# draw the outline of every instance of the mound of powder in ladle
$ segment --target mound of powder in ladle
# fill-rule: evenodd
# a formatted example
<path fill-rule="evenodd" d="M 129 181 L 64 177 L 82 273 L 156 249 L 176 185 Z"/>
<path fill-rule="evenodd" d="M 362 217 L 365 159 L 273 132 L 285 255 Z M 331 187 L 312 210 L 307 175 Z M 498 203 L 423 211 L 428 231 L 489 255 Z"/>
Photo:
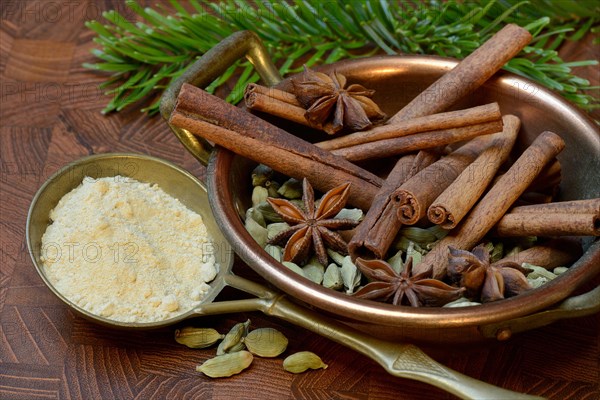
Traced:
<path fill-rule="evenodd" d="M 186 207 L 157 186 L 120 176 L 95 179 L 86 177 L 81 185 L 64 196 L 50 214 L 51 223 L 42 237 L 42 258 L 44 272 L 56 289 L 68 299 L 90 313 L 116 321 L 127 322 L 156 322 L 174 317 L 191 309 L 200 302 L 209 288 L 208 282 L 216 276 L 218 267 L 215 260 L 212 243 L 201 216 Z"/>

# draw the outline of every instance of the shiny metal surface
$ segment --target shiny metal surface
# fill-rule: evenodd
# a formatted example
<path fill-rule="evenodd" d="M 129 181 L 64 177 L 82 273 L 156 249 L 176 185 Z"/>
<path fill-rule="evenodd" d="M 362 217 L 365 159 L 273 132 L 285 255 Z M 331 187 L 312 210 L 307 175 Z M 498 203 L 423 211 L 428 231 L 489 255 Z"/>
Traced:
<path fill-rule="evenodd" d="M 599 312 L 600 296 L 593 291 L 557 307 L 562 311 L 555 313 L 539 312 L 567 298 L 583 283 L 600 273 L 600 241 L 589 238 L 584 242 L 588 252 L 565 274 L 543 287 L 517 297 L 469 309 L 416 309 L 356 299 L 324 288 L 296 275 L 279 264 L 254 242 L 243 226 L 242 217 L 250 202 L 250 172 L 255 164 L 224 149 L 218 148 L 213 152 L 208 165 L 207 182 L 212 209 L 225 236 L 242 259 L 268 281 L 292 296 L 361 330 L 377 337 L 396 340 L 408 338 L 431 343 L 450 342 L 464 342 L 493 337 L 506 337 L 512 331 L 520 331 L 550 323 L 556 319 Z M 457 109 L 497 101 L 503 113 L 510 113 L 519 116 L 523 126 L 514 150 L 521 151 L 542 131 L 549 130 L 559 134 L 566 141 L 566 148 L 558 157 L 562 165 L 563 181 L 559 198 L 564 200 L 600 197 L 600 133 L 597 126 L 585 114 L 556 95 L 528 80 L 509 73 L 501 72 L 453 107 Z M 374 99 L 388 115 L 392 115 L 445 73 L 454 67 L 459 61 L 433 56 L 384 56 L 344 61 L 318 68 L 322 72 L 337 71 L 347 76 L 350 82 L 359 83 L 376 91 Z M 218 76 L 228 65 L 220 61 L 225 57 L 231 61 L 229 52 L 233 48 L 241 49 L 234 56 L 249 56 L 258 39 L 250 33 L 239 32 L 226 39 L 190 66 L 189 73 L 162 96 L 161 107 L 163 118 L 168 119 L 183 80 L 198 85 L 209 82 L 206 77 Z M 206 162 L 212 149 L 190 133 L 183 135 L 171 126 L 183 145 L 201 162 Z M 268 86 L 278 80 L 266 51 L 259 46 L 261 57 L 253 59 L 253 64 Z M 283 123 L 286 128 L 311 141 L 323 140 L 322 136 L 305 128 Z M 278 89 L 289 89 L 290 78 L 277 84 Z M 431 101 L 435 101 L 454 87 L 443 88 Z M 575 303 L 580 305 L 573 314 L 568 311 Z M 514 329 L 510 322 L 516 318 Z"/>
<path fill-rule="evenodd" d="M 528 315 L 547 308 L 571 295 L 576 288 L 600 272 L 600 245 L 597 241 L 570 271 L 544 287 L 517 297 L 468 309 L 416 309 L 360 300 L 326 289 L 296 275 L 276 262 L 250 238 L 238 214 L 249 205 L 250 187 L 249 173 L 254 164 L 219 147 L 210 159 L 207 178 L 209 197 L 215 216 L 225 235 L 242 258 L 264 278 L 292 296 L 343 319 L 362 330 L 378 336 L 393 339 L 408 338 L 421 341 L 467 341 L 495 335 L 496 330 L 485 329 L 486 325 L 492 324 L 500 329 L 511 329 L 510 320 Z M 561 200 L 597 197 L 600 189 L 600 134 L 594 123 L 581 112 L 557 96 L 529 81 L 508 73 L 500 73 L 482 87 L 454 108 L 460 108 L 497 101 L 503 113 L 511 113 L 520 117 L 523 125 L 517 146 L 521 151 L 542 131 L 549 130 L 559 134 L 567 143 L 566 149 L 558 157 L 563 168 L 563 182 L 560 196 Z M 393 114 L 418 93 L 455 65 L 456 61 L 437 57 L 415 56 L 392 56 L 346 61 L 318 68 L 325 73 L 334 69 L 348 77 L 348 81 L 360 83 L 376 90 L 375 99 L 388 114 Z M 598 297 L 590 295 L 588 314 L 597 311 Z M 533 317 L 529 319 L 532 328 L 544 323 L 545 314 L 541 314 L 538 321 Z M 284 89 L 290 84 L 288 79 L 277 86 Z M 517 330 L 525 330 L 521 322 Z M 561 317 L 569 317 L 564 312 Z"/>

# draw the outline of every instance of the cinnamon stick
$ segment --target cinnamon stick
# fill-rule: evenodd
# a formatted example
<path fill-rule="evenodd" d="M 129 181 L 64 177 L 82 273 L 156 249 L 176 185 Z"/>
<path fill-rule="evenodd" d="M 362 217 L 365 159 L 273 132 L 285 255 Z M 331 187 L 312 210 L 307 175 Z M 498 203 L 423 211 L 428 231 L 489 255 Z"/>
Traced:
<path fill-rule="evenodd" d="M 530 185 L 527 189 L 526 193 L 529 192 L 554 196 L 561 181 L 562 170 L 560 162 L 556 159 L 549 163 Z M 501 178 L 502 174 L 498 173 L 494 179 L 493 183 L 497 182 Z"/>
<path fill-rule="evenodd" d="M 558 212 L 530 213 L 509 213 L 503 216 L 495 227 L 495 234 L 502 237 L 535 236 L 600 236 L 600 216 L 592 213 L 574 213 L 576 214 Z"/>
<path fill-rule="evenodd" d="M 598 216 L 600 219 L 600 198 L 592 198 L 594 199 L 575 200 L 571 201 L 553 202 L 549 203 L 515 207 L 510 210 L 510 214 L 527 213 L 554 213 L 577 214 L 590 214 Z"/>
<path fill-rule="evenodd" d="M 549 192 L 555 194 L 557 188 L 561 181 L 562 175 L 561 163 L 556 159 L 546 167 L 528 188 L 528 191 L 541 192 Z"/>
<path fill-rule="evenodd" d="M 441 113 L 429 115 L 408 120 L 402 120 L 392 124 L 386 124 L 367 130 L 353 133 L 336 138 L 317 143 L 315 145 L 324 149 L 333 150 L 380 140 L 388 139 L 426 132 L 443 130 L 495 121 L 502 118 L 499 107 L 496 102 L 485 105 L 462 110 Z"/>
<path fill-rule="evenodd" d="M 335 133 L 332 128 L 332 124 L 316 125 L 310 122 L 305 116 L 306 110 L 302 107 L 293 94 L 274 88 L 269 88 L 255 84 L 250 84 L 246 87 L 244 95 L 245 104 L 248 109 L 266 113 L 283 119 L 316 129 L 322 130 L 329 134 Z"/>
<path fill-rule="evenodd" d="M 520 265 L 525 262 L 548 269 L 553 269 L 560 266 L 566 266 L 571 264 L 578 259 L 583 253 L 581 245 L 578 241 L 567 238 L 558 238 L 549 241 L 543 244 L 537 245 L 517 253 L 503 258 L 491 265 L 500 264 L 507 261 L 514 262 Z"/>
<path fill-rule="evenodd" d="M 531 40 L 531 34 L 515 25 L 508 25 L 490 39 L 471 55 L 461 62 L 451 71 L 438 80 L 390 119 L 386 124 L 392 124 L 444 111 L 462 97 L 473 91 L 482 84 L 523 48 Z M 382 203 L 388 205 L 381 211 L 377 211 L 372 218 L 382 220 L 397 209 L 397 202 L 389 202 L 387 192 L 382 191 L 377 197 Z M 433 102 L 431 95 L 439 92 L 439 88 L 444 88 L 455 81 L 458 85 L 450 95 L 445 95 Z M 373 242 L 373 249 L 383 249 L 384 239 L 379 243 Z M 398 178 L 395 173 L 388 176 L 387 180 Z M 373 228 L 371 237 L 375 238 L 378 230 Z M 394 222 L 393 229 L 398 224 Z"/>
<path fill-rule="evenodd" d="M 413 225 L 425 216 L 427 209 L 431 204 L 458 176 L 465 168 L 477 158 L 482 151 L 490 145 L 496 135 L 488 135 L 472 140 L 447 156 L 432 164 L 409 179 L 396 190 L 393 195 L 397 202 L 397 217 L 402 224 Z"/>
<path fill-rule="evenodd" d="M 527 191 L 522 194 L 515 204 L 516 205 L 525 205 L 546 204 L 552 202 L 554 196 L 550 194 L 535 192 L 531 191 Z"/>
<path fill-rule="evenodd" d="M 500 119 L 494 121 L 464 126 L 456 128 L 445 129 L 432 131 L 390 139 L 386 139 L 347 147 L 339 149 L 331 150 L 333 154 L 343 157 L 350 161 L 362 161 L 377 158 L 381 158 L 403 154 L 419 150 L 429 149 L 475 138 L 481 136 L 502 131 L 502 123 Z"/>
<path fill-rule="evenodd" d="M 486 81 L 507 62 L 521 51 L 530 41 L 532 37 L 527 30 L 514 24 L 508 24 L 472 53 L 464 59 L 455 67 L 444 75 L 421 93 L 387 122 L 391 124 L 399 121 L 436 113 L 446 109 L 458 100 L 476 89 Z"/>
<path fill-rule="evenodd" d="M 423 261 L 414 268 L 414 273 L 420 273 L 432 269 L 433 276 L 439 278 L 445 275 L 448 262 L 448 246 L 466 250 L 474 247 L 494 225 L 498 222 L 511 206 L 526 189 L 549 161 L 553 159 L 564 147 L 565 143 L 559 136 L 549 131 L 544 131 L 536 139 L 521 155 L 503 176 L 487 193 L 457 228 L 453 230 L 443 239 L 424 257 Z"/>
<path fill-rule="evenodd" d="M 381 178 L 345 160 L 315 146 L 253 115 L 227 103 L 219 98 L 189 84 L 185 84 L 180 91 L 176 105 L 169 122 L 194 134 L 200 136 L 243 156 L 264 164 L 276 170 L 298 179 L 307 178 L 313 186 L 322 191 L 326 191 L 345 182 L 351 182 L 349 203 L 367 210 L 383 182 Z"/>
<path fill-rule="evenodd" d="M 299 102 L 294 94 L 278 89 L 270 87 L 263 86 L 255 83 L 249 83 L 246 87 L 244 97 L 254 94 L 263 95 L 269 98 L 302 108 L 301 104 Z"/>
<path fill-rule="evenodd" d="M 515 142 L 520 126 L 520 121 L 516 116 L 508 115 L 503 117 L 504 128 L 501 133 L 496 134 L 490 146 L 483 151 L 458 177 L 453 183 L 449 185 L 431 205 L 428 210 L 427 215 L 429 220 L 445 229 L 452 229 L 458 224 L 479 199 L 492 180 L 501 165 L 506 161 Z"/>
<path fill-rule="evenodd" d="M 355 230 L 354 234 L 349 243 L 349 251 L 353 260 L 359 257 L 366 259 L 378 258 L 382 260 L 402 225 L 396 215 L 395 203 L 392 194 L 396 188 L 420 171 L 434 162 L 438 157 L 436 153 L 423 151 L 416 155 L 410 155 L 403 157 L 397 162 L 379 191 L 364 218 Z"/>

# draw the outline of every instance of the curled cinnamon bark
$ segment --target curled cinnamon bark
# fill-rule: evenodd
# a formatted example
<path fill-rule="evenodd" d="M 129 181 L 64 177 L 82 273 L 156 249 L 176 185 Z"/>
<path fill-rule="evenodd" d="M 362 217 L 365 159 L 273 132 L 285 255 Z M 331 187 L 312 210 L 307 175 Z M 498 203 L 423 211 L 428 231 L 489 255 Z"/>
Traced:
<path fill-rule="evenodd" d="M 592 198 L 594 199 L 575 200 L 571 201 L 553 202 L 549 203 L 515 207 L 510 210 L 510 214 L 525 213 L 555 213 L 578 214 L 592 214 L 598 216 L 600 219 L 600 198 Z"/>
<path fill-rule="evenodd" d="M 263 164 L 297 179 L 308 178 L 317 189 L 325 192 L 345 182 L 351 183 L 349 203 L 366 210 L 369 206 L 383 182 L 381 178 L 345 160 L 315 146 L 253 115 L 227 103 L 219 98 L 189 84 L 184 84 L 180 92 L 177 103 L 169 121 L 173 125 L 183 128 L 243 156 Z"/>
<path fill-rule="evenodd" d="M 423 151 L 415 155 L 409 155 L 402 158 L 396 163 L 393 169 L 377 194 L 363 220 L 355 230 L 353 237 L 349 244 L 349 251 L 353 260 L 359 257 L 365 259 L 377 258 L 383 259 L 398 232 L 402 224 L 397 217 L 396 204 L 392 194 L 394 190 L 408 179 L 437 160 L 438 156 L 436 153 Z"/>
<path fill-rule="evenodd" d="M 558 236 L 600 236 L 600 217 L 596 214 L 590 213 L 536 212 L 523 212 L 521 213 L 508 213 L 502 217 L 495 227 L 495 234 L 502 237 L 535 236 L 543 236 L 547 237 Z"/>
<path fill-rule="evenodd" d="M 373 142 L 380 140 L 420 134 L 426 132 L 443 130 L 485 123 L 500 120 L 502 116 L 497 102 L 484 105 L 462 110 L 440 113 L 396 122 L 392 124 L 381 125 L 368 130 L 349 134 L 336 138 L 317 143 L 315 145 L 324 149 L 333 150 Z"/>
<path fill-rule="evenodd" d="M 487 193 L 457 228 L 452 231 L 433 248 L 416 267 L 418 271 L 425 271 L 433 267 L 433 277 L 441 277 L 445 275 L 448 263 L 448 245 L 464 250 L 473 248 L 484 236 L 502 217 L 515 201 L 526 189 L 549 161 L 553 159 L 564 147 L 565 143 L 557 134 L 546 131 L 539 135 L 533 143 L 527 148 L 510 168 L 502 177 Z"/>
<path fill-rule="evenodd" d="M 495 137 L 489 147 L 484 150 L 458 177 L 455 181 L 450 184 L 430 206 L 427 213 L 428 218 L 432 223 L 437 224 L 446 229 L 452 229 L 457 225 L 474 205 L 486 189 L 501 165 L 506 161 L 515 142 L 520 126 L 520 122 L 518 118 L 512 115 L 508 115 L 503 118 L 504 128 L 502 132 L 494 135 Z"/>
<path fill-rule="evenodd" d="M 530 41 L 532 37 L 527 30 L 514 24 L 508 24 L 472 53 L 464 59 L 455 67 L 444 75 L 421 93 L 387 122 L 391 124 L 399 121 L 436 113 L 446 109 L 458 100 L 476 89 L 486 81 L 507 62 L 521 51 Z"/>
<path fill-rule="evenodd" d="M 306 111 L 297 100 L 294 94 L 283 91 L 278 89 L 265 87 L 257 84 L 252 83 L 247 86 L 244 94 L 245 104 L 248 109 L 266 113 L 290 121 L 313 128 L 322 130 L 330 134 L 334 133 L 331 124 L 327 124 L 323 125 L 311 122 L 305 117 Z"/>
<path fill-rule="evenodd" d="M 447 156 L 432 164 L 409 179 L 396 190 L 393 195 L 397 200 L 397 217 L 402 224 L 413 225 L 426 216 L 427 209 L 436 198 L 456 179 L 458 175 L 490 145 L 495 135 L 487 135 L 470 141 Z"/>
<path fill-rule="evenodd" d="M 259 95 L 267 97 L 269 99 L 276 100 L 287 104 L 296 106 L 301 108 L 302 107 L 300 103 L 294 94 L 278 89 L 270 87 L 263 86 L 255 83 L 249 83 L 245 89 L 244 96 L 245 98 L 252 95 Z"/>
<path fill-rule="evenodd" d="M 552 269 L 561 266 L 568 266 L 581 257 L 583 253 L 581 244 L 576 240 L 569 238 L 557 238 L 549 241 L 543 244 L 540 244 L 512 255 L 505 257 L 493 264 L 498 265 L 509 262 L 514 262 L 520 265 L 525 262 L 548 269 Z"/>
<path fill-rule="evenodd" d="M 502 120 L 495 120 L 493 121 L 447 129 L 436 130 L 417 134 L 365 143 L 338 149 L 332 151 L 333 154 L 343 157 L 351 161 L 360 161 L 383 158 L 425 149 L 429 149 L 475 138 L 481 136 L 502 131 Z"/>

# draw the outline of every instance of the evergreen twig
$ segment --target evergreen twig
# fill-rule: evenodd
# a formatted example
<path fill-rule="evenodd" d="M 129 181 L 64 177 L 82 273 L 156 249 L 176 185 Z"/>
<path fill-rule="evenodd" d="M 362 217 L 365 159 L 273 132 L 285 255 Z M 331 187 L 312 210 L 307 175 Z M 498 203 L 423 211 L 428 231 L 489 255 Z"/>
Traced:
<path fill-rule="evenodd" d="M 454 2 L 432 1 L 421 3 L 379 0 L 296 0 L 286 3 L 275 0 L 224 0 L 218 3 L 194 0 L 183 2 L 170 0 L 172 10 L 160 6 L 155 9 L 142 7 L 134 0 L 127 0 L 127 6 L 137 14 L 137 22 L 131 22 L 116 11 L 107 11 L 103 15 L 107 22 L 89 21 L 85 25 L 96 33 L 94 40 L 101 48 L 91 50 L 100 62 L 83 66 L 111 74 L 102 86 L 112 98 L 102 112 L 117 111 L 155 95 L 155 101 L 141 111 L 152 113 L 158 110 L 158 94 L 194 60 L 230 34 L 243 29 L 252 30 L 260 36 L 283 76 L 298 72 L 302 62 L 308 66 L 320 63 L 331 63 L 345 58 L 369 56 L 377 52 L 427 54 L 464 58 L 507 23 L 513 22 L 525 27 L 534 35 L 533 42 L 503 68 L 509 71 L 524 76 L 560 93 L 566 98 L 586 110 L 600 108 L 600 100 L 589 91 L 599 89 L 573 73 L 572 68 L 599 64 L 596 59 L 565 63 L 555 50 L 566 40 L 578 40 L 589 31 L 597 32 L 599 9 L 593 2 L 583 5 L 575 0 L 556 2 L 549 0 L 518 1 L 512 0 Z M 234 76 L 239 78 L 227 100 L 235 104 L 241 99 L 243 86 L 259 79 L 249 63 L 240 61 L 229 69 L 208 88 L 211 92 Z"/>

